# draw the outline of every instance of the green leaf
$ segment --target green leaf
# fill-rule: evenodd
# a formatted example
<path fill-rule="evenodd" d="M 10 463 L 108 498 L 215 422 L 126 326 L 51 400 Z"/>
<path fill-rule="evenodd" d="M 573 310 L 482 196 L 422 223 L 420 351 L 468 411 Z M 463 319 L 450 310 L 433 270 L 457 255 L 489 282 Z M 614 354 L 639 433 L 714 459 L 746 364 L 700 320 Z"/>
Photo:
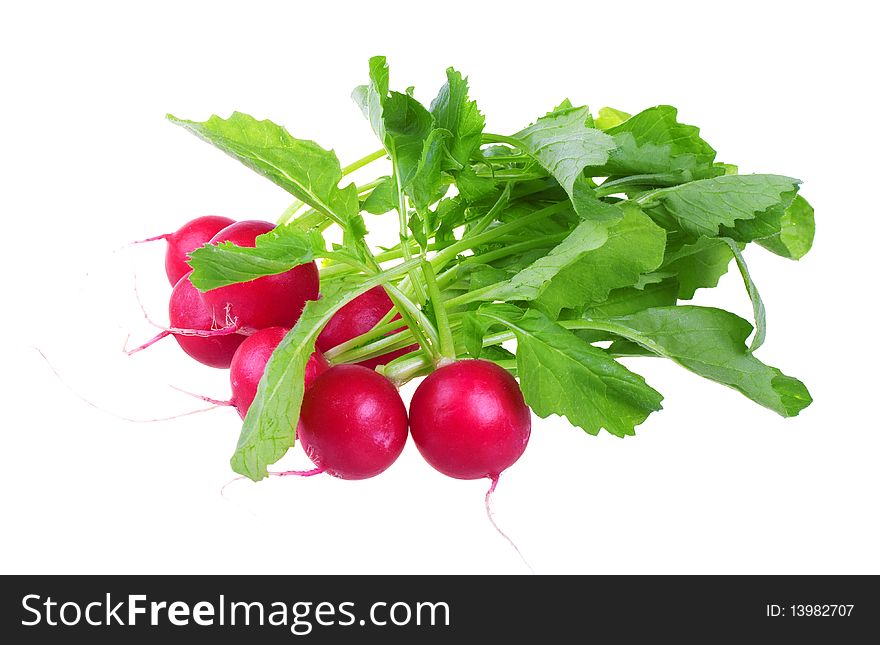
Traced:
<path fill-rule="evenodd" d="M 408 95 L 395 92 L 391 92 L 383 105 L 383 116 L 386 132 L 385 146 L 399 175 L 401 183 L 406 189 L 418 171 L 421 164 L 425 147 L 429 137 L 434 129 L 434 119 L 430 112 L 415 99 Z M 438 165 L 437 174 L 441 170 Z"/>
<path fill-rule="evenodd" d="M 289 226 L 282 226 L 257 237 L 253 248 L 237 246 L 230 242 L 224 242 L 217 245 L 208 244 L 192 252 L 189 263 L 194 269 L 189 279 L 198 290 L 205 291 L 240 282 L 246 282 L 268 275 L 283 273 L 298 265 L 306 263 L 324 255 L 323 240 Z"/>
<path fill-rule="evenodd" d="M 677 306 L 648 309 L 632 315 L 601 321 L 597 320 L 589 321 L 598 329 L 609 331 L 635 342 L 658 355 L 663 356 L 704 377 L 735 389 L 756 402 L 786 417 L 795 416 L 813 401 L 803 383 L 760 361 L 747 349 L 745 342 L 753 328 L 747 321 L 729 312 L 709 307 Z"/>
<path fill-rule="evenodd" d="M 595 126 L 601 130 L 606 131 L 624 122 L 632 116 L 630 114 L 610 107 L 604 107 L 599 110 L 598 116 L 595 120 Z"/>
<path fill-rule="evenodd" d="M 648 308 L 675 305 L 678 297 L 679 287 L 676 278 L 667 278 L 661 281 L 647 284 L 640 287 L 624 287 L 611 291 L 606 299 L 600 303 L 588 307 L 584 312 L 584 317 L 597 318 L 603 318 L 631 314 Z"/>
<path fill-rule="evenodd" d="M 567 107 L 548 114 L 514 136 L 521 144 L 524 151 L 539 162 L 542 167 L 555 178 L 568 194 L 578 214 L 583 218 L 605 219 L 612 220 L 622 215 L 617 209 L 603 208 L 596 203 L 602 204 L 596 197 L 587 182 L 583 172 L 586 167 L 601 166 L 607 162 L 610 153 L 616 146 L 613 138 L 592 126 L 592 119 L 587 107 Z"/>
<path fill-rule="evenodd" d="M 538 250 L 538 257 L 507 280 L 470 292 L 470 300 L 497 301 L 534 301 L 538 307 L 555 318 L 564 308 L 581 309 L 587 305 L 604 301 L 613 289 L 638 283 L 640 275 L 656 269 L 662 261 L 665 244 L 665 231 L 633 205 L 628 205 L 623 220 L 609 225 L 589 220 L 582 220 L 565 239 L 547 253 Z"/>
<path fill-rule="evenodd" d="M 446 141 L 453 135 L 446 129 L 435 129 L 430 132 L 423 145 L 421 157 L 414 173 L 408 183 L 408 192 L 416 209 L 421 213 L 425 213 L 430 205 L 441 199 L 448 187 L 448 183 L 444 181 L 442 173 L 444 160 L 446 156 Z"/>
<path fill-rule="evenodd" d="M 729 238 L 720 238 L 728 245 L 732 252 L 735 259 L 748 294 L 753 308 L 753 314 L 755 322 L 755 334 L 749 346 L 749 351 L 752 352 L 759 348 L 764 342 L 766 335 L 766 314 L 765 307 L 755 284 L 750 274 L 748 267 L 738 244 Z"/>
<path fill-rule="evenodd" d="M 491 345 L 483 348 L 480 356 L 485 360 L 489 360 L 495 362 L 507 362 L 516 360 L 516 355 L 499 345 Z"/>
<path fill-rule="evenodd" d="M 373 189 L 362 203 L 361 208 L 368 213 L 376 215 L 381 215 L 396 209 L 398 205 L 398 196 L 396 179 L 392 177 L 384 177 L 378 185 Z"/>
<path fill-rule="evenodd" d="M 603 224 L 585 219 L 573 230 L 569 236 L 547 254 L 541 257 L 515 275 L 506 282 L 498 284 L 481 295 L 481 299 L 489 301 L 496 300 L 506 301 L 519 300 L 531 301 L 537 298 L 560 271 L 575 263 L 590 251 L 601 248 L 608 241 L 608 228 Z"/>
<path fill-rule="evenodd" d="M 386 138 L 385 126 L 383 112 L 383 107 L 389 91 L 389 70 L 385 56 L 374 56 L 369 59 L 369 74 L 370 84 L 356 87 L 352 94 L 352 98 L 359 107 L 364 115 L 369 121 L 374 132 L 384 145 Z"/>
<path fill-rule="evenodd" d="M 758 244 L 776 254 L 791 259 L 797 260 L 803 257 L 811 248 L 815 233 L 815 224 L 813 207 L 802 196 L 798 195 L 786 210 L 781 221 L 781 230 L 772 236 L 755 240 Z"/>
<path fill-rule="evenodd" d="M 311 207 L 343 224 L 357 216 L 357 202 L 352 203 L 338 186 L 342 178 L 341 166 L 334 152 L 324 149 L 313 141 L 297 139 L 290 135 L 286 129 L 267 120 L 259 121 L 246 114 L 234 112 L 227 120 L 215 115 L 203 122 L 181 120 L 169 114 L 167 118 L 172 122 L 183 127 L 202 139 L 212 144 L 260 174 L 268 178 Z"/>
<path fill-rule="evenodd" d="M 479 149 L 485 121 L 484 117 L 480 112 L 475 101 L 470 100 L 468 96 L 468 80 L 451 67 L 446 70 L 447 81 L 431 104 L 430 110 L 435 119 L 436 126 L 451 133 L 449 154 L 459 167 L 468 166 L 471 156 Z"/>
<path fill-rule="evenodd" d="M 425 228 L 425 224 L 418 211 L 414 211 L 410 216 L 407 227 L 416 241 L 423 250 L 427 248 L 428 243 Z"/>
<path fill-rule="evenodd" d="M 672 230 L 681 229 L 695 237 L 700 235 L 712 237 L 722 234 L 741 242 L 747 242 L 760 237 L 766 237 L 780 231 L 782 215 L 793 199 L 798 188 L 799 180 L 777 175 L 729 175 L 695 181 L 656 191 L 641 199 L 643 208 L 665 227 Z"/>
<path fill-rule="evenodd" d="M 699 237 L 695 242 L 681 246 L 678 250 L 667 253 L 661 269 L 663 271 L 675 274 L 680 286 L 678 298 L 688 300 L 693 298 L 696 290 L 700 288 L 715 287 L 718 283 L 720 277 L 726 273 L 733 257 L 733 252 L 725 241 L 714 237 Z"/>
<path fill-rule="evenodd" d="M 255 398 L 248 411 L 235 452 L 230 461 L 234 471 L 255 481 L 268 476 L 267 467 L 280 459 L 295 442 L 295 434 L 304 388 L 304 370 L 309 357 L 314 350 L 315 341 L 322 328 L 342 306 L 374 287 L 387 282 L 415 266 L 416 261 L 412 261 L 368 278 L 358 275 L 339 278 L 323 289 L 321 300 L 307 302 L 299 321 L 274 351 L 266 367 Z"/>
<path fill-rule="evenodd" d="M 647 384 L 642 377 L 627 370 L 604 351 L 589 344 L 537 311 L 530 310 L 520 317 L 511 315 L 509 307 L 501 308 L 491 305 L 480 309 L 478 314 L 505 325 L 513 331 L 517 340 L 517 363 L 521 386 L 526 403 L 542 418 L 555 414 L 563 415 L 573 424 L 594 435 L 603 428 L 617 436 L 633 435 L 635 426 L 643 422 L 651 412 L 661 409 L 662 396 Z"/>
<path fill-rule="evenodd" d="M 606 131 L 612 136 L 617 147 L 611 152 L 607 164 L 593 173 L 605 176 L 656 173 L 679 173 L 685 181 L 710 177 L 721 174 L 712 166 L 717 152 L 699 136 L 699 128 L 677 122 L 677 109 L 666 104 L 645 110 Z"/>
<path fill-rule="evenodd" d="M 462 318 L 461 337 L 469 356 L 476 359 L 481 356 L 483 349 L 482 344 L 488 325 L 483 318 L 478 316 L 472 312 L 466 312 Z"/>
<path fill-rule="evenodd" d="M 409 93 L 389 92 L 389 72 L 385 57 L 370 58 L 370 84 L 355 88 L 352 97 L 368 120 L 390 157 L 395 177 L 405 193 L 410 196 L 418 209 L 423 211 L 431 203 L 441 198 L 445 187 L 441 174 L 447 154 L 445 141 L 452 136 L 448 130 L 435 128 L 435 117 Z"/>
<path fill-rule="evenodd" d="M 636 206 L 627 204 L 623 219 L 607 227 L 607 239 L 604 244 L 592 250 L 586 249 L 577 260 L 560 270 L 542 290 L 535 304 L 555 317 L 563 309 L 580 310 L 587 306 L 605 301 L 612 290 L 636 284 L 642 275 L 658 268 L 663 260 L 666 241 L 665 231 L 657 225 Z"/>

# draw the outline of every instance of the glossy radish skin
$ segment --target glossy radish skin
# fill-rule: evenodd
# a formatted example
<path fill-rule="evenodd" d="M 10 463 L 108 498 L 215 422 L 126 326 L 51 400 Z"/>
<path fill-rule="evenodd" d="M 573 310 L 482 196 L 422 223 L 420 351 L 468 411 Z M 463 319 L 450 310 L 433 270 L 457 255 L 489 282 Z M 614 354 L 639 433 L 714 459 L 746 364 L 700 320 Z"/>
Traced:
<path fill-rule="evenodd" d="M 201 294 L 191 283 L 187 272 L 174 286 L 169 303 L 169 311 L 170 327 L 179 329 L 210 330 L 219 327 L 214 324 L 211 312 L 203 300 Z M 245 339 L 244 335 L 236 333 L 220 336 L 204 337 L 173 334 L 180 347 L 191 357 L 208 366 L 219 368 L 228 368 L 235 352 Z M 226 326 L 221 323 L 220 327 Z"/>
<path fill-rule="evenodd" d="M 392 301 L 382 286 L 377 286 L 351 301 L 340 309 L 323 328 L 316 341 L 317 348 L 324 353 L 345 342 L 370 331 L 393 307 Z M 356 364 L 373 369 L 379 365 L 383 365 L 398 357 L 418 349 L 418 345 L 412 345 L 405 348 L 363 361 Z M 396 315 L 395 320 L 400 318 Z"/>
<path fill-rule="evenodd" d="M 191 271 L 191 267 L 187 263 L 190 252 L 208 243 L 214 235 L 223 229 L 235 223 L 232 219 L 219 216 L 202 216 L 189 221 L 173 233 L 163 236 L 167 243 L 165 259 L 165 268 L 167 276 L 171 285 L 176 285 L 180 278 Z"/>
<path fill-rule="evenodd" d="M 258 385 L 271 354 L 289 330 L 282 327 L 270 327 L 256 332 L 243 342 L 233 356 L 230 367 L 230 379 L 232 391 L 231 402 L 243 420 L 256 395 Z M 308 359 L 305 370 L 305 387 L 309 388 L 317 376 L 328 369 L 329 365 L 320 352 L 316 350 Z"/>
<path fill-rule="evenodd" d="M 388 379 L 374 371 L 359 365 L 336 365 L 317 377 L 303 398 L 298 431 L 298 439 L 312 462 L 327 473 L 343 479 L 363 479 L 375 476 L 386 470 L 399 456 L 406 442 L 408 425 L 406 409 L 396 388 Z"/>
<path fill-rule="evenodd" d="M 244 328 L 259 329 L 275 326 L 292 327 L 299 318 L 307 301 L 318 298 L 319 276 L 317 265 L 310 261 L 281 274 L 266 276 L 247 282 L 230 285 L 202 293 L 203 298 L 213 313 L 215 320 L 221 325 L 227 318 L 227 314 Z M 223 229 L 210 240 L 211 245 L 227 241 L 243 247 L 253 247 L 257 236 L 267 233 L 276 227 L 273 223 L 255 220 L 246 220 L 234 224 Z"/>
<path fill-rule="evenodd" d="M 494 478 L 517 461 L 525 449 L 530 435 L 531 415 L 516 381 L 507 371 L 495 364 L 484 360 L 463 360 L 440 368 L 425 378 L 415 391 L 410 404 L 410 427 L 415 444 L 428 463 L 443 474 L 460 479 Z"/>

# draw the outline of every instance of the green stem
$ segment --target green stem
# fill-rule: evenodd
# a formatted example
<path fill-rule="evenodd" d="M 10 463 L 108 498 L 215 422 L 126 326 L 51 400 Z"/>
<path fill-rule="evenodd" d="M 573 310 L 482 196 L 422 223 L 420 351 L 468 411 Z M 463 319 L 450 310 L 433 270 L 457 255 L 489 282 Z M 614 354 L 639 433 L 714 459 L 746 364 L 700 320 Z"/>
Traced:
<path fill-rule="evenodd" d="M 650 339 L 630 329 L 611 322 L 591 319 L 577 319 L 557 322 L 561 326 L 570 330 L 582 329 L 600 331 L 605 331 L 632 341 L 660 356 L 671 358 L 663 349 Z M 431 369 L 431 364 L 422 356 L 410 356 L 395 361 L 385 368 L 383 374 L 399 386 Z M 482 347 L 498 345 L 516 338 L 515 334 L 511 329 L 486 336 L 483 340 Z M 499 319 L 501 323 L 506 324 L 510 322 Z M 461 353 L 465 348 L 461 347 Z"/>
<path fill-rule="evenodd" d="M 404 330 L 391 335 L 385 336 L 366 345 L 351 349 L 345 352 L 339 353 L 331 357 L 325 352 L 325 356 L 334 364 L 359 362 L 380 356 L 406 347 L 412 344 L 413 340 L 412 334 L 408 330 Z"/>
<path fill-rule="evenodd" d="M 665 185 L 676 182 L 680 179 L 680 175 L 673 173 L 654 173 L 650 174 L 633 175 L 602 183 L 596 190 L 596 196 L 601 197 L 625 191 L 627 187 L 633 187 Z"/>
<path fill-rule="evenodd" d="M 305 205 L 303 201 L 295 199 L 285 210 L 277 220 L 277 225 L 283 225 L 285 224 Z"/>
<path fill-rule="evenodd" d="M 445 288 L 454 281 L 460 271 L 470 265 L 478 263 L 489 263 L 502 258 L 518 254 L 525 251 L 550 245 L 555 245 L 565 239 L 570 233 L 562 232 L 557 234 L 540 237 L 535 239 L 504 246 L 498 249 L 469 257 L 447 270 L 438 277 L 438 282 L 441 288 Z"/>
<path fill-rule="evenodd" d="M 509 169 L 508 172 L 479 172 L 475 173 L 477 177 L 499 180 L 525 181 L 529 180 L 545 178 L 548 175 L 534 172 L 513 172 L 513 169 Z"/>
<path fill-rule="evenodd" d="M 487 213 L 480 218 L 476 225 L 475 225 L 465 233 L 464 237 L 468 237 L 482 233 L 494 220 L 497 215 L 503 208 L 506 204 L 510 194 L 511 184 L 507 184 L 499 197 Z M 411 284 L 415 284 L 415 280 L 408 277 L 401 282 L 400 287 L 405 293 L 409 291 Z M 449 260 L 442 261 L 439 265 L 435 262 L 442 253 L 431 260 L 433 267 L 437 270 L 442 269 Z M 444 248 L 444 250 L 454 245 L 454 243 Z M 451 258 L 455 257 L 454 253 Z"/>
<path fill-rule="evenodd" d="M 460 253 L 518 230 L 547 217 L 571 209 L 571 203 L 566 201 L 557 203 L 532 212 L 517 219 L 476 235 L 467 235 L 460 240 L 446 247 L 435 255 L 430 261 L 435 270 L 441 269 Z"/>
<path fill-rule="evenodd" d="M 473 302 L 481 300 L 485 294 L 489 293 L 498 287 L 497 282 L 478 289 L 466 292 L 458 296 L 451 298 L 446 301 L 446 306 L 450 308 L 454 308 Z"/>
<path fill-rule="evenodd" d="M 489 133 L 483 133 L 481 139 L 482 144 L 503 143 L 509 145 L 518 150 L 522 150 L 522 142 L 512 137 L 504 135 Z"/>
<path fill-rule="evenodd" d="M 394 175 L 396 180 L 398 197 L 398 203 L 397 208 L 398 212 L 399 234 L 400 245 L 402 250 L 404 259 L 409 260 L 412 256 L 412 250 L 409 245 L 406 198 L 401 181 L 399 170 L 395 162 L 394 169 Z M 421 284 L 418 279 L 417 275 L 414 271 L 410 273 L 410 282 L 414 290 L 416 298 L 420 303 L 424 302 L 426 297 Z"/>
<path fill-rule="evenodd" d="M 404 256 L 402 250 L 399 245 L 397 247 L 375 254 L 374 259 L 380 263 L 396 259 L 400 259 Z M 322 268 L 320 272 L 322 278 L 334 277 L 341 274 L 346 274 L 351 272 L 350 268 L 342 264 L 335 264 Z M 431 244 L 428 248 L 430 249 L 435 248 L 435 245 Z M 412 247 L 415 243 L 411 241 L 410 246 Z"/>
<path fill-rule="evenodd" d="M 371 330 L 342 343 L 323 353 L 326 359 L 332 362 L 337 362 L 336 359 L 340 357 L 347 357 L 349 352 L 354 350 L 361 349 L 376 339 L 394 337 L 386 335 L 399 330 L 402 323 L 398 320 L 394 320 L 386 323 L 376 325 Z"/>
<path fill-rule="evenodd" d="M 532 159 L 527 155 L 522 154 L 520 155 L 494 155 L 481 157 L 478 161 L 485 163 L 512 163 L 527 162 Z"/>
<path fill-rule="evenodd" d="M 383 286 L 406 326 L 410 328 L 417 342 L 428 355 L 435 360 L 439 358 L 438 350 L 439 338 L 438 333 L 429 319 L 407 296 L 391 283 L 387 283 Z M 383 272 L 365 241 L 361 238 L 357 243 L 371 267 L 363 267 L 369 272 Z M 416 264 L 408 273 L 411 275 L 418 269 Z M 403 264 L 412 264 L 414 259 L 406 259 Z M 418 264 L 425 262 L 424 258 L 416 258 Z M 430 338 L 430 343 L 426 337 L 425 332 Z"/>
<path fill-rule="evenodd" d="M 430 262 L 424 262 L 422 268 L 439 335 L 439 350 L 441 357 L 453 362 L 456 357 L 455 346 L 446 310 L 434 272 Z"/>
<path fill-rule="evenodd" d="M 496 202 L 484 216 L 478 221 L 476 225 L 467 232 L 467 235 L 472 236 L 478 235 L 486 230 L 496 218 L 499 213 L 508 203 L 512 187 L 512 183 L 508 182 Z"/>
<path fill-rule="evenodd" d="M 434 325 L 412 300 L 411 300 L 396 287 L 390 284 L 386 284 L 385 289 L 401 316 L 403 320 L 412 331 L 419 345 L 431 356 L 434 361 L 439 360 L 440 356 L 438 349 L 440 342 L 439 335 Z M 420 257 L 418 261 L 424 261 Z"/>
<path fill-rule="evenodd" d="M 342 168 L 342 175 L 343 177 L 361 168 L 378 159 L 385 157 L 387 153 L 384 149 L 380 149 Z"/>

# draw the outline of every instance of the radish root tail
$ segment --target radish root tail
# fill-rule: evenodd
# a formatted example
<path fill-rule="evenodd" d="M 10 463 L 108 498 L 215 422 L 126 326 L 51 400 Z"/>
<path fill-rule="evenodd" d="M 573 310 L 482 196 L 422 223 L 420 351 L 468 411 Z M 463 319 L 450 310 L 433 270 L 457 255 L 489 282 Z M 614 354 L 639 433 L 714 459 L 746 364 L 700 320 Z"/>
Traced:
<path fill-rule="evenodd" d="M 534 569 L 526 559 L 517 545 L 498 525 L 495 520 L 491 504 L 492 496 L 496 489 L 500 475 L 490 475 L 491 484 L 485 495 L 485 508 L 488 519 L 496 531 L 515 551 L 521 560 L 528 568 L 532 574 L 536 573 Z"/>
<path fill-rule="evenodd" d="M 294 470 L 275 472 L 268 472 L 270 476 L 282 477 L 291 476 L 310 477 L 324 473 L 326 469 L 322 467 L 318 467 L 310 470 L 300 471 Z"/>
<path fill-rule="evenodd" d="M 154 423 L 174 420 L 185 417 L 206 412 L 216 409 L 222 406 L 215 404 L 206 408 L 202 408 L 170 416 L 142 419 L 128 417 L 117 413 L 102 407 L 85 397 L 68 384 L 41 349 L 34 346 L 33 348 L 38 352 L 50 370 L 66 389 L 75 397 L 87 405 L 98 411 L 123 421 L 134 423 Z"/>
<path fill-rule="evenodd" d="M 163 234 L 156 236 L 131 242 L 130 245 L 133 245 L 145 243 L 162 240 L 167 240 L 170 236 L 170 234 Z"/>

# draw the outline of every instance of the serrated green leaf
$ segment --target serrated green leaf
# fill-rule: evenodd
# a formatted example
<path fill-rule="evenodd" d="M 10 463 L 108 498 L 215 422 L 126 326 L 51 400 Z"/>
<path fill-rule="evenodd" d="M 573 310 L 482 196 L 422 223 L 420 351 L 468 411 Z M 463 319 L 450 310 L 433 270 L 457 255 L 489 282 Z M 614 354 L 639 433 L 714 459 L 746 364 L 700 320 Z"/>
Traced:
<path fill-rule="evenodd" d="M 259 121 L 246 114 L 235 112 L 226 120 L 215 115 L 203 123 L 179 119 L 169 114 L 167 118 L 172 122 L 183 127 L 277 184 L 308 205 L 344 224 L 357 215 L 357 202 L 352 203 L 338 186 L 342 178 L 341 166 L 334 152 L 321 147 L 313 141 L 298 139 L 290 135 L 286 129 L 267 120 Z"/>
<path fill-rule="evenodd" d="M 420 211 L 424 212 L 428 205 L 440 199 L 445 191 L 446 184 L 443 180 L 442 173 L 447 156 L 446 141 L 452 137 L 451 131 L 436 127 L 434 116 L 409 93 L 389 92 L 389 70 L 384 57 L 373 57 L 370 61 L 370 84 L 355 88 L 352 97 L 367 118 L 390 157 L 398 185 Z"/>
<path fill-rule="evenodd" d="M 622 123 L 631 117 L 631 114 L 609 107 L 604 107 L 599 110 L 598 116 L 595 119 L 595 126 L 601 130 L 606 131 Z"/>
<path fill-rule="evenodd" d="M 668 358 L 704 377 L 731 387 L 756 402 L 786 417 L 795 416 L 813 401 L 804 384 L 761 362 L 746 347 L 745 342 L 752 331 L 752 326 L 745 320 L 727 311 L 707 307 L 677 306 L 648 309 L 628 316 L 613 318 L 606 321 L 590 321 L 597 326 L 639 344 L 653 353 Z"/>
<path fill-rule="evenodd" d="M 724 174 L 713 167 L 716 151 L 699 136 L 699 128 L 677 122 L 677 109 L 666 104 L 644 110 L 606 131 L 614 138 L 616 148 L 610 152 L 608 162 L 593 173 L 603 176 L 657 173 L 673 173 L 682 176 L 684 182 Z"/>
<path fill-rule="evenodd" d="M 356 87 L 352 93 L 352 98 L 359 107 L 364 115 L 368 119 L 375 134 L 384 145 L 386 138 L 385 125 L 383 115 L 383 105 L 388 95 L 390 76 L 386 58 L 382 56 L 374 56 L 369 59 L 369 74 L 370 84 Z"/>
<path fill-rule="evenodd" d="M 480 358 L 483 348 L 483 340 L 488 325 L 485 323 L 483 318 L 478 316 L 472 312 L 466 312 L 462 318 L 461 337 L 469 356 L 473 358 Z"/>
<path fill-rule="evenodd" d="M 426 248 L 428 243 L 425 228 L 425 224 L 418 211 L 414 211 L 410 216 L 408 223 L 408 228 L 413 237 L 422 249 Z"/>
<path fill-rule="evenodd" d="M 700 237 L 694 243 L 682 245 L 679 249 L 666 254 L 661 270 L 667 272 L 675 274 L 680 286 L 678 297 L 685 300 L 693 299 L 696 289 L 714 287 L 718 284 L 720 277 L 726 273 L 734 254 L 726 242 L 718 238 Z"/>
<path fill-rule="evenodd" d="M 594 192 L 587 182 L 583 172 L 586 167 L 601 166 L 605 164 L 616 145 L 612 137 L 592 126 L 592 119 L 587 107 L 565 107 L 540 118 L 532 125 L 513 136 L 522 144 L 523 150 L 536 160 L 566 191 L 579 215 L 583 218 L 614 220 L 623 214 L 615 210 L 602 208 L 597 203 Z"/>
<path fill-rule="evenodd" d="M 488 301 L 498 300 L 503 301 L 523 300 L 530 301 L 536 299 L 549 284 L 551 280 L 565 268 L 575 263 L 590 251 L 600 248 L 608 239 L 608 227 L 604 224 L 584 219 L 569 235 L 569 236 L 545 255 L 541 255 L 536 261 L 520 271 L 510 279 L 480 293 L 480 299 Z"/>
<path fill-rule="evenodd" d="M 531 310 L 518 317 L 492 305 L 479 309 L 479 314 L 510 328 L 516 336 L 518 374 L 526 403 L 542 418 L 555 414 L 563 415 L 573 424 L 594 435 L 604 428 L 610 433 L 621 437 L 635 434 L 635 426 L 643 422 L 651 412 L 661 409 L 662 396 L 647 384 L 642 377 L 629 371 L 601 349 L 592 346 L 539 312 Z"/>
<path fill-rule="evenodd" d="M 782 216 L 797 192 L 799 180 L 777 175 L 729 175 L 695 181 L 656 191 L 642 199 L 642 207 L 666 228 L 682 230 L 696 237 L 701 235 L 711 237 L 721 234 L 741 242 L 746 242 L 771 235 L 780 230 Z"/>
<path fill-rule="evenodd" d="M 414 173 L 407 184 L 407 191 L 411 198 L 413 204 L 419 213 L 426 215 L 429 206 L 442 198 L 448 187 L 448 182 L 443 179 L 443 164 L 447 153 L 446 148 L 446 143 L 452 136 L 448 130 L 442 129 L 435 129 L 430 132 L 423 145 L 421 157 Z"/>
<path fill-rule="evenodd" d="M 675 305 L 678 296 L 679 286 L 676 278 L 672 277 L 658 282 L 649 283 L 638 288 L 634 286 L 615 289 L 609 293 L 607 298 L 600 303 L 587 307 L 584 312 L 584 317 L 597 318 L 604 318 L 631 314 L 648 308 Z"/>
<path fill-rule="evenodd" d="M 383 177 L 380 182 L 368 195 L 361 205 L 362 210 L 375 215 L 381 215 L 396 209 L 398 205 L 398 200 L 397 183 L 395 177 Z"/>
<path fill-rule="evenodd" d="M 198 290 L 205 291 L 240 282 L 246 282 L 268 275 L 280 274 L 324 255 L 323 246 L 311 235 L 289 226 L 282 226 L 257 237 L 253 248 L 236 246 L 230 242 L 213 245 L 208 244 L 192 252 L 189 264 L 194 268 L 189 280 Z"/>
<path fill-rule="evenodd" d="M 436 127 L 444 129 L 452 134 L 448 153 L 460 168 L 467 166 L 472 155 L 479 149 L 485 121 L 475 102 L 468 98 L 468 80 L 451 67 L 446 70 L 447 81 L 431 104 L 430 110 L 435 119 Z"/>
<path fill-rule="evenodd" d="M 782 217 L 780 232 L 768 237 L 754 240 L 761 246 L 780 256 L 796 260 L 802 258 L 811 248 L 815 233 L 815 224 L 813 207 L 802 196 L 797 195 Z"/>
<path fill-rule="evenodd" d="M 584 307 L 605 301 L 612 290 L 636 284 L 642 275 L 658 268 L 663 261 L 666 238 L 665 231 L 634 205 L 627 205 L 623 219 L 607 227 L 607 240 L 600 247 L 585 252 L 575 261 L 558 272 L 542 290 L 534 304 L 555 317 L 563 309 L 580 310 Z"/>

